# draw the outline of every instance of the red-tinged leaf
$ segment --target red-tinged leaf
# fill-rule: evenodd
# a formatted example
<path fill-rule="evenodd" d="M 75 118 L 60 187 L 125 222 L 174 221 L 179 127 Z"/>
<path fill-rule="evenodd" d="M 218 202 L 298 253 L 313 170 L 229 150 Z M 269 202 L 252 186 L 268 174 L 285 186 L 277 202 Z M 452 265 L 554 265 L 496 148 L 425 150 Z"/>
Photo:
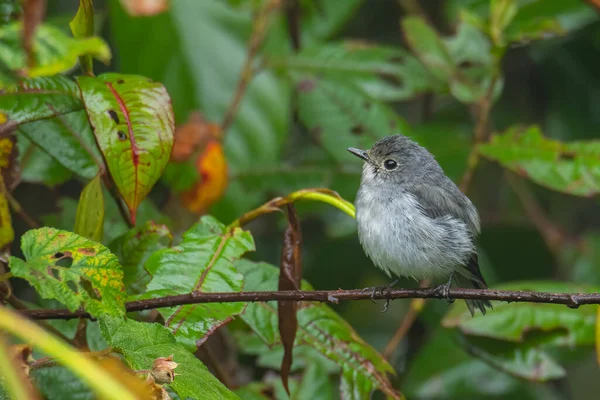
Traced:
<path fill-rule="evenodd" d="M 301 285 L 302 276 L 301 253 L 301 245 L 302 239 L 300 226 L 294 206 L 290 203 L 287 207 L 288 226 L 284 234 L 284 244 L 281 258 L 278 290 L 299 290 Z M 281 379 L 286 392 L 290 394 L 288 383 L 289 375 L 293 361 L 293 347 L 298 327 L 297 312 L 300 303 L 293 301 L 278 301 L 278 326 L 281 339 L 284 350 L 284 354 L 281 365 Z"/>
<path fill-rule="evenodd" d="M 77 80 L 81 90 L 90 121 L 94 129 L 97 141 L 107 163 L 109 171 L 119 191 L 130 211 L 132 221 L 135 223 L 136 209 L 162 174 L 170 156 L 173 144 L 174 118 L 169 96 L 163 85 L 141 76 L 114 74 L 110 73 L 95 78 L 82 76 Z"/>
<path fill-rule="evenodd" d="M 28 63 L 28 67 L 31 68 L 34 66 L 33 43 L 34 35 L 37 27 L 41 22 L 44 16 L 46 8 L 46 0 L 26 0 L 24 4 L 23 38 L 23 47 L 26 51 Z"/>

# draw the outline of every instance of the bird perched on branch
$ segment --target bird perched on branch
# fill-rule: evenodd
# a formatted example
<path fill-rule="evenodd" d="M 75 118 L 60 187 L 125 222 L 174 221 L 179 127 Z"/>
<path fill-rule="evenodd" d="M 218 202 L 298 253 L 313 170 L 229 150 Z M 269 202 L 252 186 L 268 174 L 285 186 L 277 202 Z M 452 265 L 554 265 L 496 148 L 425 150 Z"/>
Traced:
<path fill-rule="evenodd" d="M 374 263 L 391 277 L 409 277 L 417 280 L 430 279 L 447 279 L 447 283 L 436 288 L 450 302 L 454 301 L 448 296 L 453 280 L 459 287 L 467 284 L 477 288 L 488 288 L 479 268 L 475 240 L 480 231 L 480 220 L 476 209 L 472 203 L 447 176 L 429 151 L 402 134 L 382 138 L 368 150 L 348 148 L 350 152 L 364 161 L 361 183 L 356 200 L 356 214 L 359 238 L 364 250 Z M 484 314 L 491 303 L 486 300 L 465 300 L 472 316 L 476 307 Z M 393 287 L 400 279 L 396 279 L 387 287 Z"/>

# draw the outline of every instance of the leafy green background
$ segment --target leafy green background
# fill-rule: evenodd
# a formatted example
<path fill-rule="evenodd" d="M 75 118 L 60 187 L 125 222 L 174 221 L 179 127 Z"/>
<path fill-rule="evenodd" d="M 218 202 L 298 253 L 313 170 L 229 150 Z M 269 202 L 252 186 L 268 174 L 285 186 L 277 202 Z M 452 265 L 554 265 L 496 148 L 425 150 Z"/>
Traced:
<path fill-rule="evenodd" d="M 600 209 L 597 199 L 600 183 L 600 102 L 600 22 L 597 8 L 582 0 L 448 0 L 444 2 L 411 0 L 299 0 L 301 48 L 294 52 L 285 12 L 275 12 L 253 66 L 259 71 L 250 82 L 231 126 L 222 134 L 229 175 L 228 190 L 201 221 L 178 203 L 171 177 L 159 180 L 137 211 L 136 228 L 129 229 L 103 180 L 104 221 L 87 208 L 85 231 L 102 238 L 100 250 L 123 270 L 125 290 L 130 299 L 187 293 L 198 279 L 207 279 L 207 291 L 276 290 L 284 219 L 275 214 L 258 220 L 225 241 L 221 239 L 227 224 L 270 198 L 308 187 L 328 187 L 352 201 L 359 184 L 361 164 L 344 150 L 349 146 L 368 148 L 377 138 L 403 132 L 428 148 L 457 184 L 466 173 L 482 99 L 491 101 L 490 138 L 476 148 L 481 156 L 468 193 L 481 213 L 483 230 L 478 242 L 481 268 L 490 286 L 509 289 L 579 292 L 597 291 L 600 284 Z M 76 2 L 48 2 L 47 17 L 35 39 L 40 67 L 30 73 L 41 76 L 24 88 L 0 91 L 0 115 L 16 121 L 21 180 L 13 195 L 27 213 L 47 226 L 74 231 L 81 191 L 99 171 L 115 160 L 99 151 L 77 83 L 54 72 L 77 77 L 76 58 L 93 56 L 95 73 L 135 74 L 163 84 L 170 97 L 176 124 L 184 124 L 197 109 L 209 121 L 220 125 L 233 98 L 252 31 L 253 18 L 266 0 L 177 0 L 160 15 L 141 18 L 128 15 L 118 0 L 95 1 L 95 37 L 71 38 L 68 24 L 78 10 Z M 379 313 L 381 305 L 366 301 L 327 306 L 310 304 L 301 309 L 290 384 L 293 399 L 365 398 L 370 390 L 390 384 L 409 398 L 436 399 L 490 398 L 533 399 L 595 399 L 600 387 L 595 351 L 596 307 L 587 306 L 574 310 L 555 305 L 497 303 L 487 316 L 470 317 L 462 302 L 429 301 L 387 364 L 380 355 L 410 308 L 407 301 L 393 301 L 387 313 Z M 189 375 L 201 376 L 212 394 L 248 399 L 287 398 L 278 374 L 283 351 L 277 330 L 276 304 L 187 306 L 186 319 L 176 330 L 134 320 L 168 320 L 174 310 L 129 315 L 128 321 L 110 318 L 89 324 L 87 338 L 95 351 L 110 345 L 120 349 L 129 367 L 143 369 L 155 358 L 176 353 L 183 377 L 169 389 L 184 397 L 198 390 Z M 298 204 L 304 239 L 302 252 L 305 286 L 318 289 L 359 288 L 387 283 L 360 249 L 354 220 L 324 204 Z M 15 294 L 40 306 L 62 307 L 37 297 L 51 297 L 74 309 L 81 304 L 70 286 L 37 286 L 29 271 L 45 264 L 31 257 L 31 231 L 23 219 L 14 214 L 15 240 L 12 247 L 14 274 L 30 281 L 37 295 L 23 279 L 10 279 Z M 0 26 L 0 90 L 19 77 L 9 70 L 22 68 L 25 60 L 14 23 Z M 34 381 L 50 399 L 61 395 L 56 386 L 70 383 L 69 398 L 93 398 L 88 388 L 59 366 L 33 372 Z M 72 339 L 75 324 L 52 322 L 54 327 Z M 8 20 L 8 2 L 0 1 L 0 21 Z M 171 166 L 176 173 L 193 169 L 192 164 Z M 111 123 L 101 106 L 95 118 Z M 208 371 L 234 390 L 230 393 Z M 416 283 L 404 279 L 402 286 L 415 287 Z M 214 367 L 215 352 L 222 363 Z"/>

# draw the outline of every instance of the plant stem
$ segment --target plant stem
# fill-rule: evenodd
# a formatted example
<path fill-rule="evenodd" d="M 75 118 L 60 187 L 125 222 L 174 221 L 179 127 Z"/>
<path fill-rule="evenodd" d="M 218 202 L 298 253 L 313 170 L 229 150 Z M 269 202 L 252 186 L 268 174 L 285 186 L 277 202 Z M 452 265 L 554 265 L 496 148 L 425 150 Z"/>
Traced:
<path fill-rule="evenodd" d="M 476 109 L 477 117 L 477 121 L 474 132 L 473 146 L 467 160 L 467 169 L 464 174 L 460 184 L 460 188 L 463 193 L 467 192 L 479 162 L 479 144 L 487 141 L 490 132 L 489 123 L 489 118 L 493 102 L 494 91 L 498 77 L 496 74 L 492 80 L 485 95 L 478 104 Z"/>
<path fill-rule="evenodd" d="M 1 283 L 11 278 L 14 275 L 10 272 L 7 272 L 7 273 L 0 275 L 0 283 Z"/>

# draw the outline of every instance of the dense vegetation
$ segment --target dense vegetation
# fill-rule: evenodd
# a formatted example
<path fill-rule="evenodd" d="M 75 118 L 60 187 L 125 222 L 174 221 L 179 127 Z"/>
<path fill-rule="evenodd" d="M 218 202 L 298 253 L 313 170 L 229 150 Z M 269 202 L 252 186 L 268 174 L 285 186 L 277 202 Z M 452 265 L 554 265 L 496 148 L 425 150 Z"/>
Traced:
<path fill-rule="evenodd" d="M 195 293 L 361 288 L 388 283 L 358 246 L 352 201 L 358 187 L 362 165 L 345 148 L 369 148 L 379 137 L 404 133 L 428 148 L 480 211 L 484 228 L 478 244 L 481 269 L 492 288 L 552 292 L 600 292 L 600 212 L 596 198 L 600 190 L 600 72 L 600 4 L 595 0 L 398 0 L 182 0 L 148 3 L 130 0 L 63 2 L 0 0 L 0 391 L 0 398 L 89 399 L 93 398 L 286 399 L 385 398 L 460 399 L 464 398 L 593 399 L 600 388 L 594 345 L 600 343 L 599 306 L 566 307 L 562 305 L 494 302 L 494 311 L 472 317 L 462 302 L 415 299 L 392 302 L 385 314 L 372 302 L 212 302 L 192 304 Z M 170 307 L 141 307 L 148 302 L 179 295 L 187 300 Z M 78 318 L 43 320 L 57 310 Z M 403 279 L 401 286 L 416 287 L 418 283 Z"/>

